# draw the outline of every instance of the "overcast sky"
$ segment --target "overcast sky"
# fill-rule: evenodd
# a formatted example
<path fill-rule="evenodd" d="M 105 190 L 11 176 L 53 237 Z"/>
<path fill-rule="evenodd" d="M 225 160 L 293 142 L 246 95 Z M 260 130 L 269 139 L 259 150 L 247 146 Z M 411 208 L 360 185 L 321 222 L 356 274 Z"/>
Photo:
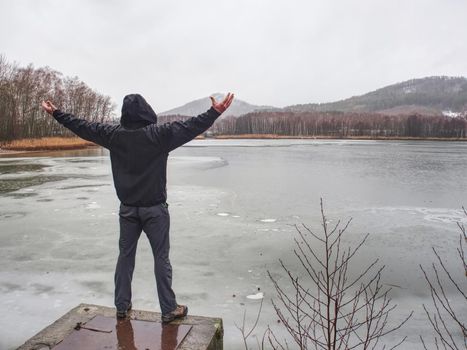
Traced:
<path fill-rule="evenodd" d="M 239 98 L 255 104 L 282 106 L 301 103 L 332 101 L 360 94 L 394 83 L 413 78 L 436 75 L 467 76 L 467 0 L 229 0 L 127 1 L 109 0 L 0 0 L 0 53 L 22 65 L 32 63 L 37 67 L 47 65 L 69 76 L 77 76 L 99 92 L 110 95 L 119 106 L 125 94 L 139 92 L 160 112 L 213 93 L 232 91 Z"/>

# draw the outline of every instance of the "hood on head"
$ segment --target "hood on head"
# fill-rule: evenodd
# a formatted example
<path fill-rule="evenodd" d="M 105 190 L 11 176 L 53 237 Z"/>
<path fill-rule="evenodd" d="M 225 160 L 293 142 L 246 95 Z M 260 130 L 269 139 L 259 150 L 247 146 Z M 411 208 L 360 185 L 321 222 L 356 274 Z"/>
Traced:
<path fill-rule="evenodd" d="M 126 128 L 132 129 L 136 129 L 141 128 L 150 124 L 157 124 L 157 116 L 151 107 L 141 95 L 137 94 L 131 94 L 125 96 L 123 102 L 122 109 L 122 113 L 120 121 L 120 124 Z"/>

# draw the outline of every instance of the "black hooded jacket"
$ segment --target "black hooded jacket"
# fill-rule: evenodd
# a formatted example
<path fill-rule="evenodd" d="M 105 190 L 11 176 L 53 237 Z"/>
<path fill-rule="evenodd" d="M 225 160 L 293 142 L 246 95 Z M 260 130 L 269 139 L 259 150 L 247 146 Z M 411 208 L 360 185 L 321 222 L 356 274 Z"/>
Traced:
<path fill-rule="evenodd" d="M 114 183 L 118 197 L 124 205 L 147 207 L 165 202 L 167 198 L 166 185 L 166 176 L 167 160 L 169 152 L 188 142 L 208 129 L 221 114 L 211 107 L 207 112 L 183 122 L 178 121 L 157 126 L 157 115 L 141 95 L 137 94 L 126 95 L 123 102 L 120 125 L 89 122 L 58 110 L 54 111 L 53 115 L 56 120 L 81 138 L 95 143 L 109 149 L 110 153 Z"/>

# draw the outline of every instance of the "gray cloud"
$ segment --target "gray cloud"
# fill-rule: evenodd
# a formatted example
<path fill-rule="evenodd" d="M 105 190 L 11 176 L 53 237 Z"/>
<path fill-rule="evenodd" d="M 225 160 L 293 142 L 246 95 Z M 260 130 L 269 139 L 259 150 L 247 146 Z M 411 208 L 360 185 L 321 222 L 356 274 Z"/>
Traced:
<path fill-rule="evenodd" d="M 0 1 L 0 52 L 21 64 L 48 65 L 67 75 L 78 76 L 92 87 L 113 97 L 118 104 L 126 93 L 139 92 L 147 97 L 157 111 L 163 111 L 217 91 L 234 91 L 238 97 L 253 103 L 280 106 L 301 103 L 330 101 L 362 93 L 402 80 L 432 75 L 467 75 L 467 42 L 464 37 L 467 32 L 467 3 L 463 0 L 354 0 L 307 0 L 244 0 L 228 1 L 210 0 L 169 2 L 165 1 L 26 0 L 10 1 Z"/>

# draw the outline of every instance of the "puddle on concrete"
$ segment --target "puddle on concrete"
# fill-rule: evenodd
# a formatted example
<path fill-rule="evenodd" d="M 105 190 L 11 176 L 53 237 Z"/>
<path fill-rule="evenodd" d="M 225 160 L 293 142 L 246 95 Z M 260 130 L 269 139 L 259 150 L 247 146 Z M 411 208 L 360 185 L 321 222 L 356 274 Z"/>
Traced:
<path fill-rule="evenodd" d="M 125 319 L 121 320 L 116 320 L 115 318 L 105 317 L 98 315 L 86 323 L 80 324 L 64 340 L 53 348 L 57 350 L 68 349 L 120 349 L 175 350 L 179 346 L 190 331 L 192 327 L 191 325 L 168 324 L 164 325 L 158 322 Z"/>

